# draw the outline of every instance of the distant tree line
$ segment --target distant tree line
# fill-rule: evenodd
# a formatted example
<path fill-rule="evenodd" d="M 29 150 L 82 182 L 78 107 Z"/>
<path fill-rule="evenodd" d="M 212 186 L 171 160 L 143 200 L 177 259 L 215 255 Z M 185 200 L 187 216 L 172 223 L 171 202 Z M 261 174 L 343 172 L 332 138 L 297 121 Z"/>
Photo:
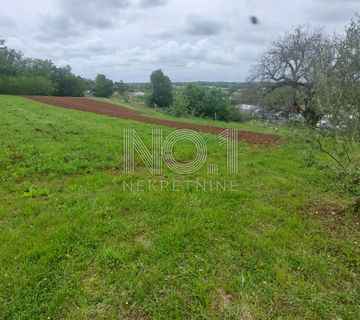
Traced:
<path fill-rule="evenodd" d="M 49 60 L 33 59 L 24 57 L 21 52 L 7 47 L 4 40 L 0 39 L 0 93 L 5 94 L 34 95 L 78 96 L 83 96 L 85 91 L 90 85 L 90 81 L 73 74 L 70 66 L 60 67 L 55 66 L 54 63 Z"/>
<path fill-rule="evenodd" d="M 45 95 L 64 96 L 79 97 L 84 96 L 86 91 L 95 96 L 102 97 L 109 97 L 115 92 L 126 100 L 128 96 L 127 94 L 128 90 L 127 86 L 122 82 L 117 82 L 107 79 L 105 75 L 100 74 L 96 77 L 95 81 L 74 75 L 70 66 L 58 67 L 50 60 L 46 60 L 26 58 L 21 52 L 7 47 L 4 40 L 0 38 L 0 94 L 33 95 Z"/>

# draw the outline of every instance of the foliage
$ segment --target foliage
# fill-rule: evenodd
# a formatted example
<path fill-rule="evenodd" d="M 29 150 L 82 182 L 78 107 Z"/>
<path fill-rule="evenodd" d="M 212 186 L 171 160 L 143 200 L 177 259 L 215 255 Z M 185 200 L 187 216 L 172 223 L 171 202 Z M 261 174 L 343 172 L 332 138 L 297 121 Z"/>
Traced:
<path fill-rule="evenodd" d="M 269 82 L 273 85 L 269 88 L 272 90 L 285 86 L 290 87 L 294 90 L 294 94 L 292 103 L 293 107 L 301 111 L 306 120 L 309 125 L 315 126 L 322 117 L 321 112 L 313 106 L 312 99 L 314 92 L 314 85 L 312 77 L 312 72 L 320 60 L 324 41 L 322 33 L 320 29 L 314 29 L 309 26 L 299 26 L 291 32 L 288 32 L 277 40 L 272 42 L 271 46 L 264 54 L 261 59 L 259 64 L 253 69 L 251 79 Z"/>
<path fill-rule="evenodd" d="M 121 80 L 120 82 L 115 82 L 113 88 L 115 93 L 116 92 L 125 102 L 129 102 L 130 97 L 129 96 L 129 86 L 127 85 Z"/>
<path fill-rule="evenodd" d="M 360 186 L 360 156 L 359 152 L 360 136 L 360 22 L 360 18 L 358 15 L 356 20 L 352 20 L 350 24 L 346 29 L 344 35 L 340 35 L 328 40 L 327 46 L 324 48 L 321 61 L 316 67 L 314 73 L 314 81 L 316 88 L 313 99 L 313 103 L 320 112 L 325 115 L 323 127 L 321 127 L 313 137 L 320 149 L 334 161 L 337 167 L 339 181 L 342 181 L 346 189 L 355 190 L 360 193 L 358 186 Z M 329 147 L 327 141 L 331 141 Z"/>
<path fill-rule="evenodd" d="M 5 40 L 4 40 L 0 38 L 0 75 L 4 75 L 15 76 L 20 74 L 21 72 L 23 57 L 22 53 L 17 51 L 13 49 L 9 49 L 5 44 Z"/>
<path fill-rule="evenodd" d="M 68 64 L 68 66 L 61 68 L 53 67 L 52 80 L 54 84 L 56 89 L 55 94 L 57 96 L 73 96 L 71 97 L 79 96 L 83 96 L 86 86 L 82 78 L 76 76 L 71 73 L 71 68 Z"/>
<path fill-rule="evenodd" d="M 244 119 L 243 115 L 239 112 L 231 105 L 229 96 L 222 89 L 202 87 L 194 84 L 188 84 L 184 89 L 176 94 L 170 109 L 170 113 L 176 116 L 190 116 L 210 118 L 217 120 L 234 121 L 241 121 Z"/>
<path fill-rule="evenodd" d="M 179 92 L 175 94 L 172 104 L 168 112 L 176 117 L 186 116 L 189 116 L 190 106 L 190 104 L 187 95 L 183 92 Z"/>
<path fill-rule="evenodd" d="M 262 107 L 264 111 L 271 112 L 281 112 L 284 117 L 288 119 L 291 113 L 296 113 L 297 109 L 293 106 L 295 91 L 292 87 L 284 85 L 270 90 L 272 84 L 268 83 L 259 83 L 252 83 L 247 85 L 242 88 L 239 94 L 235 95 L 234 100 L 235 104 L 244 104 Z"/>
<path fill-rule="evenodd" d="M 95 96 L 98 97 L 109 97 L 113 94 L 114 88 L 113 81 L 109 79 L 108 80 L 104 74 L 98 74 L 95 80 Z"/>
<path fill-rule="evenodd" d="M 225 121 L 238 122 L 244 122 L 253 119 L 253 116 L 249 114 L 242 112 L 237 109 L 232 105 L 229 105 L 227 111 L 227 117 L 225 120 Z"/>
<path fill-rule="evenodd" d="M 22 62 L 23 69 L 21 73 L 27 76 L 39 76 L 43 77 L 47 79 L 52 79 L 53 74 L 56 69 L 56 67 L 50 60 L 32 59 L 28 58 L 24 58 Z"/>
<path fill-rule="evenodd" d="M 295 89 L 289 86 L 283 86 L 270 91 L 263 98 L 261 103 L 265 108 L 265 110 L 272 112 L 281 112 L 284 117 L 288 119 L 291 113 L 297 112 L 296 108 L 295 111 L 293 105 L 294 97 L 296 93 Z"/>
<path fill-rule="evenodd" d="M 262 83 L 253 82 L 253 83 L 246 84 L 245 86 L 241 88 L 239 93 L 237 93 L 234 97 L 234 103 L 239 104 L 245 104 L 249 105 L 260 106 L 262 102 L 263 98 L 265 85 Z"/>
<path fill-rule="evenodd" d="M 32 94 L 66 96 L 83 96 L 85 91 L 88 87 L 87 80 L 73 74 L 70 66 L 60 67 L 56 67 L 50 60 L 46 60 L 25 58 L 21 52 L 5 47 L 5 41 L 0 39 L 0 75 L 2 79 L 2 85 L 0 88 L 0 92 L 12 94 Z"/>
<path fill-rule="evenodd" d="M 55 89 L 51 81 L 41 76 L 31 76 L 33 77 L 25 76 L 8 76 L 0 75 L 0 94 L 28 95 L 51 95 L 54 93 Z"/>
<path fill-rule="evenodd" d="M 360 177 L 359 145 L 360 140 L 360 18 L 357 14 L 343 34 L 325 37 L 319 29 L 313 29 L 309 27 L 299 27 L 273 43 L 271 48 L 265 53 L 260 62 L 253 72 L 253 78 L 268 81 L 271 85 L 269 92 L 264 99 L 269 99 L 270 94 L 274 94 L 280 88 L 290 88 L 293 92 L 289 91 L 287 95 L 282 96 L 286 99 L 282 102 L 285 107 L 293 94 L 294 100 L 293 106 L 301 107 L 302 113 L 311 127 L 320 126 L 320 128 L 312 131 L 313 148 L 318 148 L 334 162 L 333 174 L 338 182 L 348 191 L 359 193 Z"/>
<path fill-rule="evenodd" d="M 164 75 L 163 71 L 160 69 L 153 72 L 150 77 L 151 83 L 151 93 L 148 99 L 149 106 L 154 107 L 165 108 L 170 107 L 173 98 L 172 85 L 170 80 L 168 76 Z"/>
<path fill-rule="evenodd" d="M 194 84 L 188 84 L 183 91 L 185 96 L 186 96 L 189 103 L 189 113 L 193 116 L 202 116 L 204 115 L 202 111 L 206 109 L 205 100 L 206 102 L 206 93 L 208 89 L 208 88 L 199 86 Z"/>
<path fill-rule="evenodd" d="M 311 144 L 310 143 L 311 152 L 315 152 L 315 150 L 320 150 L 331 161 L 330 165 L 325 159 L 318 161 L 315 160 L 315 165 L 320 164 L 329 168 L 326 172 L 327 177 L 332 181 L 334 187 L 339 188 L 356 195 L 356 194 L 360 196 L 360 150 L 359 145 L 347 140 L 343 137 L 337 136 L 333 131 L 324 129 L 315 131 L 316 132 L 311 132 L 310 136 Z"/>
<path fill-rule="evenodd" d="M 357 20 L 353 20 L 343 36 L 338 36 L 329 43 L 323 55 L 322 63 L 317 65 L 315 76 L 316 86 L 317 89 L 314 95 L 314 100 L 318 109 L 327 116 L 327 121 L 331 129 L 332 134 L 341 137 L 345 137 L 350 141 L 360 143 L 360 39 L 360 16 Z"/>
<path fill-rule="evenodd" d="M 227 121 L 231 119 L 229 119 L 229 113 L 230 103 L 229 98 L 226 93 L 221 90 L 213 88 L 205 90 L 204 100 L 201 103 L 200 107 L 197 111 L 197 116 L 213 117 L 216 120 L 223 120 Z"/>

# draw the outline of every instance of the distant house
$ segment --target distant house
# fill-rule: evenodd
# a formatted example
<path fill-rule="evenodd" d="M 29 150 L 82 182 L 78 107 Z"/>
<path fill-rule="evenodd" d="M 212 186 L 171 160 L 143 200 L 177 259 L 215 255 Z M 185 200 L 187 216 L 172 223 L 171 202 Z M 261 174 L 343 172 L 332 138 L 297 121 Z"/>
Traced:
<path fill-rule="evenodd" d="M 302 115 L 298 113 L 288 112 L 288 113 L 280 108 L 273 107 L 271 110 L 261 106 L 250 105 L 244 104 L 239 104 L 236 108 L 241 112 L 246 113 L 259 120 L 268 121 L 272 121 L 274 122 L 286 120 L 292 121 L 301 122 L 303 119 Z"/>
<path fill-rule="evenodd" d="M 136 97 L 137 96 L 141 96 L 139 97 L 144 96 L 145 96 L 145 92 L 141 91 L 134 91 L 129 93 L 131 94 L 129 95 Z"/>
<path fill-rule="evenodd" d="M 265 111 L 263 107 L 252 105 L 244 104 L 240 104 L 235 107 L 239 110 L 239 111 L 250 115 L 257 119 L 263 120 L 267 120 L 263 117 L 265 116 Z"/>

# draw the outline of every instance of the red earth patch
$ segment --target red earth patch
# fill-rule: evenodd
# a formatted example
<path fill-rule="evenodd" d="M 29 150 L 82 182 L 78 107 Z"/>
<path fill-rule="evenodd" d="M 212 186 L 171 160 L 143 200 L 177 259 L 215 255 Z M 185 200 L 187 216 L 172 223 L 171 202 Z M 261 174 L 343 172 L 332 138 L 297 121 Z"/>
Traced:
<path fill-rule="evenodd" d="M 25 97 L 39 102 L 64 108 L 71 109 L 103 115 L 106 115 L 123 119 L 130 120 L 140 121 L 145 123 L 159 125 L 177 129 L 187 129 L 217 135 L 223 132 L 225 128 L 214 126 L 196 124 L 164 119 L 159 119 L 146 116 L 136 111 L 128 109 L 127 108 L 105 102 L 83 98 L 61 97 L 33 96 L 27 96 Z M 274 135 L 238 130 L 238 138 L 246 143 L 260 145 L 268 147 L 274 146 L 280 142 L 280 137 Z"/>

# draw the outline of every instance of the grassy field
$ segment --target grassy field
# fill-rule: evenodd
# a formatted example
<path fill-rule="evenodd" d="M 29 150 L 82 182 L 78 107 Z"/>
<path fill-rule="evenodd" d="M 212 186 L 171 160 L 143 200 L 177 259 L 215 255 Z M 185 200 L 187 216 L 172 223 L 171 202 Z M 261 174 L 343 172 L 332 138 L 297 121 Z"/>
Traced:
<path fill-rule="evenodd" d="M 288 142 L 271 149 L 239 143 L 239 175 L 231 176 L 222 171 L 218 177 L 210 176 L 205 168 L 185 178 L 166 170 L 162 176 L 153 177 L 138 158 L 135 176 L 122 174 L 122 136 L 124 128 L 134 128 L 150 147 L 152 125 L 48 106 L 18 97 L 0 96 L 0 319 L 292 319 L 358 319 L 360 314 L 359 247 L 359 220 L 349 211 L 343 212 L 353 199 L 330 186 L 321 169 L 306 166 L 306 146 L 300 132 L 294 136 L 287 130 L 253 124 L 238 124 L 238 128 L 275 133 L 285 136 Z M 158 181 L 187 180 L 199 181 L 234 180 L 238 185 L 235 192 L 207 191 L 193 187 L 178 190 L 133 192 L 123 187 L 124 182 L 141 181 L 146 179 Z M 204 134 L 208 147 L 208 163 L 223 163 L 226 156 L 226 149 L 219 146 L 218 137 Z M 176 149 L 177 159 L 187 161 L 193 157 L 193 147 L 180 143 Z M 172 131 L 168 128 L 163 128 L 166 134 Z"/>

